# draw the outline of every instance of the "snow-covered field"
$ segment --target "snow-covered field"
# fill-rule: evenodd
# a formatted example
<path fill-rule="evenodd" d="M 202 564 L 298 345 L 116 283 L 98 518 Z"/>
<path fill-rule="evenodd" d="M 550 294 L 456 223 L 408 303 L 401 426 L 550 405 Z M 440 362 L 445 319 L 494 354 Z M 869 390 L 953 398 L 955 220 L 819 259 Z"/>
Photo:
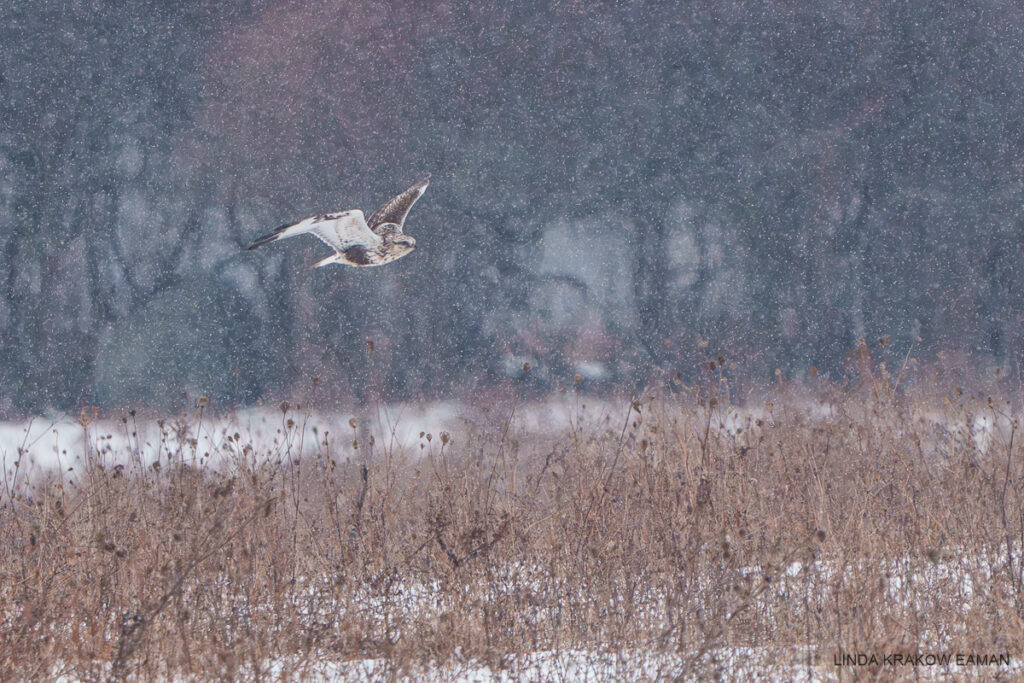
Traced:
<path fill-rule="evenodd" d="M 273 473 L 261 486 L 230 493 L 236 472 L 213 472 L 195 494 L 205 505 L 192 527 L 233 546 L 236 536 L 216 521 L 230 518 L 274 548 L 263 561 L 295 554 L 278 530 L 309 534 L 311 553 L 275 591 L 268 590 L 264 573 L 245 574 L 226 551 L 189 589 L 217 606 L 192 625 L 198 643 L 224 614 L 233 615 L 221 632 L 234 632 L 239 618 L 276 639 L 286 632 L 270 615 L 284 613 L 320 639 L 305 649 L 254 650 L 243 675 L 293 680 L 568 681 L 639 680 L 840 680 L 878 674 L 925 679 L 970 677 L 1012 679 L 1022 674 L 1019 658 L 982 667 L 940 663 L 871 665 L 835 658 L 859 644 L 879 651 L 848 653 L 878 657 L 957 654 L 965 642 L 1005 653 L 1015 641 L 988 636 L 986 624 L 1012 622 L 1011 598 L 1019 592 L 1020 550 L 988 510 L 1017 489 L 1003 460 L 1017 428 L 1012 419 L 992 409 L 943 411 L 923 402 L 906 411 L 852 401 L 836 406 L 811 401 L 710 408 L 712 401 L 692 403 L 685 412 L 669 402 L 595 401 L 573 395 L 541 402 L 486 407 L 451 402 L 328 412 L 273 405 L 216 415 L 202 408 L 170 420 L 121 415 L 79 420 L 66 417 L 0 424 L 0 453 L 7 482 L 47 470 L 179 462 L 228 469 L 238 463 L 285 463 L 301 456 L 332 459 L 390 457 L 407 460 L 414 486 L 388 489 L 389 459 L 370 477 L 374 516 L 363 510 L 367 468 L 341 468 L 338 481 L 306 498 L 276 481 L 304 468 L 251 468 Z M 67 563 L 90 561 L 122 582 L 152 571 L 147 559 L 173 550 L 188 560 L 189 548 L 166 539 L 189 509 L 188 497 L 165 518 L 149 517 L 152 494 L 166 505 L 178 502 L 173 485 L 103 508 L 80 507 L 68 523 L 54 496 L 46 506 L 15 505 L 22 527 L 10 527 L 11 571 L 21 571 L 20 552 L 37 547 L 36 522 L 44 518 L 59 580 L 70 581 Z M 515 605 L 504 645 L 490 649 L 479 636 L 488 615 Z M 392 657 L 387 647 L 347 640 L 348 628 L 405 643 L 444 643 Z M 537 457 L 521 471 L 505 466 L 505 447 L 524 442 Z M 110 497 L 131 489 L 131 476 L 108 475 L 87 481 Z M 494 455 L 487 468 L 453 474 L 479 446 Z M 123 522 L 128 502 L 147 522 L 141 530 Z M 588 534 L 588 554 L 566 554 L 582 530 Z M 44 481 L 32 494 L 60 496 L 59 483 Z M 289 499 L 299 517 L 276 511 L 266 503 Z M 508 508 L 514 508 L 521 535 L 506 534 Z M 784 543 L 743 540 L 743 527 Z M 703 493 L 705 471 L 718 478 L 718 492 Z M 829 638 L 805 633 L 831 618 Z M 66 538 L 76 538 L 82 554 L 65 557 Z M 367 527 L 389 513 L 386 536 Z M 957 529 L 986 526 L 984 542 Z M 379 503 L 386 499 L 409 507 L 401 516 Z M 501 498 L 490 494 L 495 476 L 505 476 Z M 259 583 L 274 607 L 245 588 Z M 605 505 L 599 523 L 579 524 Z M 376 563 L 385 551 L 395 553 L 391 565 Z M 330 556 L 317 545 L 326 539 L 335 545 Z M 705 447 L 712 450 L 707 471 L 700 455 Z M 438 515 L 449 505 L 465 517 Z M 77 535 L 64 536 L 67 524 L 79 524 Z M 457 620 L 462 632 L 442 630 Z M 581 613 L 589 620 L 564 626 Z M 239 510 L 265 510 L 247 518 Z"/>
<path fill-rule="evenodd" d="M 632 651 L 601 653 L 570 649 L 508 655 L 498 666 L 471 660 L 449 663 L 429 669 L 406 672 L 397 671 L 384 660 L 368 659 L 343 662 L 269 662 L 258 672 L 262 678 L 273 680 L 294 680 L 296 672 L 307 683 L 368 683 L 385 680 L 431 683 L 499 683 L 557 681 L 572 683 L 593 683 L 611 681 L 703 680 L 713 673 L 717 680 L 736 681 L 756 680 L 767 681 L 839 681 L 838 675 L 820 662 L 812 665 L 787 663 L 806 657 L 805 653 L 792 649 L 780 654 L 754 648 L 728 648 L 709 651 L 697 662 L 688 663 L 681 657 Z M 55 673 L 53 679 L 56 683 L 78 683 L 81 679 Z M 245 672 L 256 678 L 256 671 Z"/>
<path fill-rule="evenodd" d="M 819 664 L 811 666 L 790 663 L 801 658 L 802 652 L 786 651 L 785 656 L 753 648 L 726 648 L 707 652 L 696 662 L 687 662 L 680 656 L 657 655 L 636 651 L 625 651 L 614 653 L 599 653 L 573 649 L 535 652 L 506 656 L 499 666 L 473 661 L 451 663 L 432 669 L 395 676 L 398 680 L 437 683 L 511 683 L 517 681 L 563 681 L 575 683 L 614 681 L 643 681 L 672 680 L 680 677 L 684 680 L 702 680 L 713 674 L 720 680 L 817 681 L 839 679 Z M 394 673 L 385 661 L 371 659 L 312 666 L 305 680 L 325 683 L 391 680 Z M 270 666 L 270 673 L 274 674 L 281 666 Z"/>
<path fill-rule="evenodd" d="M 350 455 L 353 439 L 373 437 L 373 451 L 415 458 L 431 447 L 443 432 L 453 436 L 503 432 L 510 418 L 513 432 L 537 438 L 556 437 L 571 430 L 593 433 L 603 430 L 620 431 L 630 406 L 629 401 L 597 400 L 570 396 L 490 410 L 454 401 L 426 403 L 380 405 L 367 409 L 328 413 L 263 406 L 214 415 L 197 412 L 168 419 L 139 418 L 129 415 L 81 422 L 72 416 L 38 417 L 21 421 L 0 422 L 0 460 L 8 470 L 17 460 L 24 470 L 74 467 L 87 454 L 98 456 L 105 465 L 126 464 L 129 457 L 146 465 L 166 455 L 218 465 L 244 454 L 258 460 L 316 454 L 327 447 Z M 1014 429 L 1014 417 L 980 409 L 959 425 L 937 412 L 920 416 L 941 437 L 971 440 L 981 454 L 1006 443 Z M 773 421 L 770 405 L 715 411 L 713 428 L 735 435 L 754 420 Z M 810 402 L 801 408 L 808 419 L 825 421 L 834 416 L 831 405 Z"/>
<path fill-rule="evenodd" d="M 22 467 L 49 468 L 71 468 L 87 453 L 99 456 L 104 463 L 123 464 L 128 456 L 147 464 L 169 454 L 217 463 L 233 458 L 248 447 L 256 458 L 309 455 L 323 448 L 325 437 L 332 448 L 349 448 L 355 436 L 371 435 L 376 448 L 414 457 L 443 433 L 459 434 L 496 425 L 512 414 L 515 430 L 532 434 L 558 433 L 586 419 L 590 425 L 605 421 L 616 411 L 623 414 L 629 403 L 619 406 L 609 403 L 565 401 L 519 405 L 513 413 L 497 414 L 454 402 L 382 405 L 368 410 L 330 413 L 263 407 L 242 409 L 218 416 L 196 412 L 177 418 L 149 419 L 128 415 L 81 422 L 72 416 L 38 417 L 18 422 L 0 422 L 0 454 L 9 466 L 20 460 Z M 366 424 L 366 432 L 351 425 L 356 416 Z"/>

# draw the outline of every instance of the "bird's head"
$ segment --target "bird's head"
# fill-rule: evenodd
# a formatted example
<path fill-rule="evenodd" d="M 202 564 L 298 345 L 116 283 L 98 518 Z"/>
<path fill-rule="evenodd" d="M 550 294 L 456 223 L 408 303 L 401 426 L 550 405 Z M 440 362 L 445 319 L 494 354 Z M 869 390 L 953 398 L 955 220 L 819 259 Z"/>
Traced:
<path fill-rule="evenodd" d="M 414 238 L 402 232 L 398 225 L 389 223 L 378 227 L 378 232 L 382 237 L 389 251 L 399 256 L 403 255 L 411 251 L 415 248 L 416 242 Z"/>
<path fill-rule="evenodd" d="M 393 253 L 395 258 L 399 258 L 413 251 L 416 243 L 415 239 L 407 235 L 399 233 L 390 241 L 389 250 Z"/>

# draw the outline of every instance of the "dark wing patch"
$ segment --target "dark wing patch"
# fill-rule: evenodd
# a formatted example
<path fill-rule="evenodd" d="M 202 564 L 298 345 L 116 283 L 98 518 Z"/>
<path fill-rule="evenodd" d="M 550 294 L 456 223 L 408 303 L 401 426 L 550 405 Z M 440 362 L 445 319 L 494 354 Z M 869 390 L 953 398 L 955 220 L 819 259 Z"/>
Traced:
<path fill-rule="evenodd" d="M 248 248 L 248 250 L 252 250 L 258 247 L 276 240 L 281 233 L 296 224 L 292 223 L 288 223 L 278 227 L 272 232 L 262 236 L 253 241 L 253 242 Z"/>
<path fill-rule="evenodd" d="M 370 260 L 366 249 L 362 246 L 356 245 L 349 248 L 342 252 L 348 262 L 354 265 L 363 266 L 370 265 Z"/>
<path fill-rule="evenodd" d="M 401 227 L 408 213 L 412 206 L 424 192 L 429 183 L 429 173 L 425 178 L 390 200 L 374 212 L 367 221 L 368 227 L 376 233 L 378 226 L 387 223 L 393 223 Z"/>
<path fill-rule="evenodd" d="M 323 221 L 334 220 L 347 216 L 354 212 L 350 210 L 341 212 L 327 213 L 317 215 L 314 222 L 318 223 Z"/>

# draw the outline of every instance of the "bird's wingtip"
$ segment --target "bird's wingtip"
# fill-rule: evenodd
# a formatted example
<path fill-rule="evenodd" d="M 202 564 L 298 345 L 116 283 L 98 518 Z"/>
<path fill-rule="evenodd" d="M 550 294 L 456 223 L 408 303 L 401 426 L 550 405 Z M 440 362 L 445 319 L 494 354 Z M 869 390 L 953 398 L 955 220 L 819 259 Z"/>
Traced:
<path fill-rule="evenodd" d="M 280 228 L 274 232 L 257 238 L 249 245 L 248 250 L 252 250 L 269 243 L 278 240 L 283 228 Z"/>

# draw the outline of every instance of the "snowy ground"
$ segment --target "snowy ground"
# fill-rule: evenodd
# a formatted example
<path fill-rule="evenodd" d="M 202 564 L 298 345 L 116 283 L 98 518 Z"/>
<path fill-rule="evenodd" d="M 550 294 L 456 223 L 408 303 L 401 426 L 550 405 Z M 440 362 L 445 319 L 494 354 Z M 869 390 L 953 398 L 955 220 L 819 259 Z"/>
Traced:
<path fill-rule="evenodd" d="M 629 401 L 597 400 L 570 395 L 488 411 L 476 405 L 453 402 L 383 405 L 368 409 L 325 413 L 265 406 L 239 410 L 216 416 L 196 412 L 184 417 L 157 420 L 125 416 L 91 421 L 85 426 L 72 416 L 39 417 L 17 422 L 0 422 L 0 464 L 10 477 L 15 462 L 19 462 L 23 472 L 74 467 L 87 454 L 98 456 L 105 465 L 127 464 L 130 458 L 146 465 L 168 454 L 188 461 L 202 461 L 217 465 L 244 452 L 257 459 L 274 459 L 312 454 L 323 449 L 325 437 L 333 453 L 351 454 L 353 438 L 373 437 L 374 451 L 415 458 L 432 446 L 437 447 L 440 435 L 446 432 L 455 437 L 471 434 L 502 434 L 511 414 L 514 434 L 553 438 L 573 428 L 594 434 L 605 429 L 618 433 L 629 410 Z M 979 410 L 966 424 L 952 424 L 941 413 L 923 415 L 940 433 L 953 438 L 970 439 L 982 454 L 1007 442 L 1013 429 L 1013 419 Z M 772 421 L 770 405 L 716 412 L 712 427 L 734 434 L 755 420 Z M 810 419 L 826 420 L 833 416 L 832 406 L 810 402 L 801 408 Z M 350 423 L 357 415 L 365 428 L 357 431 Z"/>
<path fill-rule="evenodd" d="M 581 650 L 543 651 L 509 656 L 499 665 L 493 666 L 471 660 L 446 664 L 429 670 L 402 673 L 392 669 L 386 661 L 371 659 L 342 662 L 291 663 L 273 662 L 266 665 L 260 676 L 274 680 L 293 680 L 297 672 L 303 681 L 314 683 L 367 682 L 384 680 L 415 681 L 426 683 L 501 683 L 519 681 L 562 681 L 576 683 L 611 681 L 700 680 L 713 673 L 716 680 L 807 681 L 839 681 L 839 676 L 821 663 L 810 666 L 781 662 L 806 656 L 794 650 L 784 657 L 754 648 L 729 648 L 707 652 L 697 664 L 696 672 L 686 673 L 690 667 L 678 656 L 656 656 L 640 652 L 598 653 Z M 54 680 L 58 683 L 78 683 L 79 679 L 55 673 Z"/>
<path fill-rule="evenodd" d="M 453 402 L 387 405 L 361 411 L 341 411 L 330 414 L 273 407 L 250 408 L 216 416 L 194 412 L 186 417 L 157 420 L 127 415 L 90 421 L 84 425 L 72 416 L 40 417 L 18 422 L 0 422 L 0 459 L 8 473 L 17 461 L 24 471 L 73 467 L 87 455 L 98 456 L 105 465 L 127 464 L 129 458 L 148 464 L 169 454 L 185 460 L 207 461 L 215 465 L 246 451 L 258 459 L 312 454 L 323 448 L 325 437 L 332 450 L 350 453 L 353 438 L 373 436 L 376 452 L 386 451 L 415 458 L 425 449 L 438 446 L 440 434 L 500 433 L 511 414 L 515 433 L 554 436 L 583 423 L 593 427 L 621 424 L 630 404 L 564 398 L 509 407 L 503 411 L 486 411 L 477 407 Z M 352 422 L 358 415 L 367 430 L 353 428 Z"/>
<path fill-rule="evenodd" d="M 411 672 L 394 671 L 384 660 L 367 659 L 342 662 L 289 663 L 274 662 L 267 665 L 261 673 L 264 678 L 293 680 L 296 674 L 303 680 L 315 683 L 366 682 L 383 680 L 418 681 L 425 683 L 469 683 L 555 681 L 586 683 L 605 681 L 701 680 L 794 682 L 807 681 L 838 681 L 844 677 L 873 674 L 872 668 L 850 664 L 837 665 L 830 656 L 808 664 L 806 652 L 793 648 L 780 653 L 762 649 L 737 647 L 710 650 L 697 661 L 688 663 L 681 657 L 666 655 L 657 656 L 640 652 L 598 653 L 581 650 L 542 651 L 509 656 L 498 666 L 472 661 L 451 663 L 427 670 Z M 965 675 L 979 680 L 1013 680 L 1021 674 L 1020 664 L 988 666 L 957 663 L 955 653 L 948 664 L 903 664 L 881 669 L 882 673 L 922 680 L 947 680 Z M 57 674 L 53 679 L 61 683 L 77 683 L 78 679 Z M 875 653 L 876 659 L 893 653 Z"/>
<path fill-rule="evenodd" d="M 811 668 L 781 662 L 782 658 L 761 650 L 746 648 L 731 648 L 711 651 L 701 658 L 697 671 L 687 675 L 687 664 L 680 656 L 656 656 L 641 652 L 598 653 L 581 650 L 542 651 L 510 656 L 499 667 L 471 661 L 450 664 L 431 670 L 397 676 L 398 680 L 461 683 L 532 681 L 568 681 L 576 683 L 607 681 L 646 681 L 674 679 L 681 675 L 684 680 L 698 680 L 714 673 L 718 680 L 818 681 L 839 679 L 819 665 Z M 386 663 L 379 660 L 358 660 L 339 664 L 333 664 L 316 667 L 305 680 L 326 682 L 391 680 Z M 272 667 L 272 673 L 281 667 Z"/>
<path fill-rule="evenodd" d="M 136 419 L 131 416 L 80 423 L 67 417 L 0 424 L 0 453 L 4 473 L 11 478 L 17 460 L 19 476 L 46 468 L 71 468 L 88 456 L 110 465 L 132 460 L 146 464 L 171 455 L 176 460 L 222 463 L 236 457 L 278 459 L 324 451 L 351 453 L 351 441 L 361 432 L 349 423 L 358 413 L 380 448 L 411 457 L 439 447 L 441 433 L 448 432 L 457 440 L 473 432 L 500 436 L 511 416 L 513 433 L 557 437 L 570 429 L 620 432 L 626 419 L 635 420 L 628 401 L 599 402 L 571 396 L 541 403 L 528 403 L 489 412 L 475 406 L 453 403 L 382 406 L 372 411 L 325 414 L 265 406 L 218 416 L 196 413 L 179 420 Z M 263 676 L 300 674 L 303 680 L 336 681 L 393 679 L 398 680 L 459 681 L 565 680 L 570 681 L 693 679 L 711 674 L 722 680 L 833 680 L 870 673 L 866 667 L 833 663 L 834 652 L 818 652 L 809 664 L 807 651 L 730 647 L 692 653 L 655 655 L 641 650 L 596 652 L 570 646 L 550 651 L 507 653 L 498 662 L 455 658 L 421 672 L 394 671 L 387 660 L 266 662 Z M 885 568 L 886 590 L 891 601 L 925 610 L 924 596 L 941 595 L 959 602 L 958 610 L 969 611 L 977 588 L 1001 575 L 990 570 L 1005 563 L 1006 557 L 980 558 L 950 552 L 949 556 L 921 570 L 919 559 Z M 980 450 L 999 447 L 1017 429 L 1010 419 L 978 412 L 955 424 L 940 413 L 921 417 L 948 437 L 971 439 Z M 937 665 L 881 670 L 927 679 L 964 675 L 1012 678 L 1022 674 L 1016 657 L 1010 666 L 971 668 Z M 832 580 L 836 570 L 825 562 L 791 563 L 763 597 L 777 601 L 809 574 L 821 585 Z M 736 435 L 754 420 L 772 421 L 771 406 L 712 413 L 715 428 Z M 406 591 L 419 618 L 430 618 L 426 589 Z M 832 419 L 834 410 L 825 404 L 809 404 L 798 409 L 815 421 Z M 655 423 L 660 415 L 643 407 L 642 416 Z M 743 574 L 761 575 L 761 566 L 741 569 Z M 941 655 L 944 641 L 930 641 Z"/>

